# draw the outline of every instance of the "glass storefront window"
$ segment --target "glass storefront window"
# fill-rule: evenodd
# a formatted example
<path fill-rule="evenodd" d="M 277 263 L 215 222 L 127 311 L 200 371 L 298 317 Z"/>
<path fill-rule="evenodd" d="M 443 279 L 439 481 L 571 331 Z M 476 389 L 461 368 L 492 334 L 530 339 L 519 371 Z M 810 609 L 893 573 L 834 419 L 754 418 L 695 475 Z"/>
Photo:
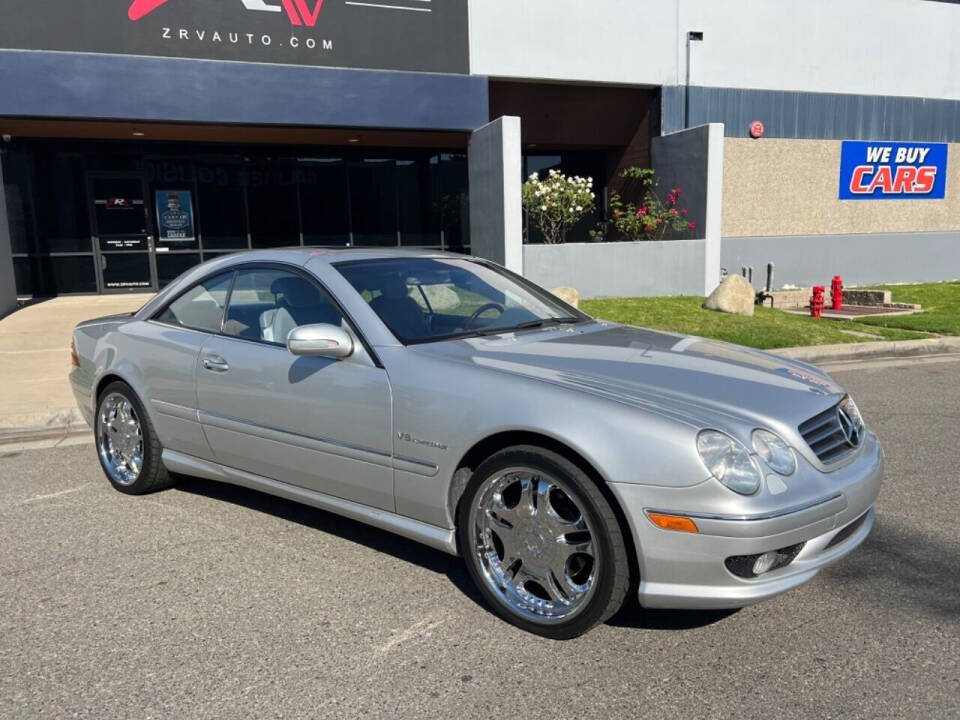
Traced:
<path fill-rule="evenodd" d="M 248 247 L 246 199 L 239 159 L 225 158 L 221 160 L 206 160 L 197 163 L 196 172 L 198 192 L 197 222 L 204 249 L 244 249 Z"/>
<path fill-rule="evenodd" d="M 400 231 L 400 244 L 404 246 L 426 246 L 441 247 L 438 199 L 438 157 L 434 157 L 414 160 L 403 159 L 397 161 L 398 199 Z"/>
<path fill-rule="evenodd" d="M 61 256 L 45 258 L 45 264 L 49 270 L 45 283 L 48 287 L 47 292 L 52 295 L 70 293 L 90 293 L 98 291 L 93 256 Z"/>
<path fill-rule="evenodd" d="M 147 234 L 147 220 L 144 202 L 143 184 L 141 178 L 112 177 L 108 178 L 93 178 L 92 188 L 98 233 L 103 246 L 104 239 L 113 236 L 138 236 Z"/>
<path fill-rule="evenodd" d="M 340 158 L 322 159 L 302 159 L 298 159 L 298 173 L 301 220 L 304 245 L 313 246 L 347 246 L 350 242 L 349 200 L 346 163 Z"/>
<path fill-rule="evenodd" d="M 33 155 L 35 169 L 33 191 L 41 252 L 92 252 L 91 232 L 86 180 L 83 164 L 83 156 L 79 154 L 54 152 Z"/>
<path fill-rule="evenodd" d="M 469 208 L 467 155 L 463 153 L 442 153 L 440 157 L 440 194 L 439 203 L 440 221 L 445 249 L 462 252 L 469 252 Z"/>
<path fill-rule="evenodd" d="M 261 247 L 301 246 L 443 247 L 464 252 L 469 247 L 467 153 L 409 149 L 314 148 L 268 149 L 234 146 L 216 153 L 209 144 L 192 154 L 186 145 L 71 141 L 67 153 L 61 140 L 24 140 L 3 148 L 7 198 L 20 293 L 40 296 L 67 293 L 145 289 L 164 286 L 190 266 L 222 254 Z"/>
<path fill-rule="evenodd" d="M 251 244 L 253 248 L 274 248 L 300 244 L 299 215 L 296 169 L 293 161 L 286 159 L 267 159 L 247 167 L 247 198 L 249 213 Z"/>
<path fill-rule="evenodd" d="M 26 254 L 32 252 L 33 238 L 33 212 L 30 204 L 31 200 L 28 164 L 28 159 L 22 152 L 2 152 L 3 172 L 3 189 L 5 197 L 12 254 Z"/>
<path fill-rule="evenodd" d="M 111 290 L 150 289 L 151 285 L 150 258 L 149 254 L 144 252 L 136 252 L 134 253 L 109 253 L 101 256 L 101 264 L 104 289 Z"/>
<path fill-rule="evenodd" d="M 353 243 L 357 246 L 396 246 L 398 242 L 396 166 L 393 159 L 370 159 L 349 165 L 349 177 L 351 208 L 351 223 L 353 231 Z"/>
<path fill-rule="evenodd" d="M 164 287 L 175 279 L 181 274 L 195 265 L 199 264 L 201 260 L 199 253 L 157 253 L 156 257 L 156 261 L 158 284 L 160 288 Z"/>
<path fill-rule="evenodd" d="M 34 294 L 33 271 L 33 262 L 31 258 L 25 257 L 14 257 L 13 262 L 16 292 L 18 296 L 31 296 Z"/>

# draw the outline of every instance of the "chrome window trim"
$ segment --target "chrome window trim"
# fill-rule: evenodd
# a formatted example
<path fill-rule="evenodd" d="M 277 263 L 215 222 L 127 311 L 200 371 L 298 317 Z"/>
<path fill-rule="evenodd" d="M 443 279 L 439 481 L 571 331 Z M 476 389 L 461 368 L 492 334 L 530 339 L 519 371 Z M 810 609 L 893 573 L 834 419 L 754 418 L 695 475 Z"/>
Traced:
<path fill-rule="evenodd" d="M 764 513 L 749 515 L 715 514 L 674 510 L 666 510 L 650 508 L 644 508 L 646 515 L 655 514 L 675 515 L 696 519 L 743 522 L 760 521 L 774 519 L 806 510 L 829 503 L 844 496 L 840 491 L 829 496 L 780 510 Z"/>

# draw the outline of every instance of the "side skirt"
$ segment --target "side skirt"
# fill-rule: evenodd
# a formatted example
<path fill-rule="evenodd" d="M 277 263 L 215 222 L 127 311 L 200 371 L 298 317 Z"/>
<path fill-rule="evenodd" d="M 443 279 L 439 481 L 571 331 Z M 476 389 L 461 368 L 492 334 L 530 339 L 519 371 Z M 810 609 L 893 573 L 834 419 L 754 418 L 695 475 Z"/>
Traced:
<path fill-rule="evenodd" d="M 163 463 L 169 471 L 232 484 L 278 496 L 350 518 L 397 534 L 453 555 L 458 555 L 454 530 L 442 528 L 400 515 L 242 471 L 164 448 L 162 455 Z"/>

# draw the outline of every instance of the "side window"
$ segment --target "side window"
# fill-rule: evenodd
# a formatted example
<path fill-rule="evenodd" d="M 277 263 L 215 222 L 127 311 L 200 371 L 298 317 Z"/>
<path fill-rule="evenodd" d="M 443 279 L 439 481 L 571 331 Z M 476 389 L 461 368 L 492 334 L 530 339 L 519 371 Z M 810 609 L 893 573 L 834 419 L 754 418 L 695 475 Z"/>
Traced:
<path fill-rule="evenodd" d="M 224 309 L 233 273 L 229 271 L 208 279 L 191 288 L 167 306 L 156 318 L 160 322 L 208 332 L 219 332 Z"/>
<path fill-rule="evenodd" d="M 326 295 L 316 285 L 295 273 L 269 268 L 246 268 L 239 272 L 232 292 L 224 326 L 224 333 L 232 336 L 280 344 L 284 344 L 290 331 L 301 325 L 324 323 L 340 326 L 342 322 L 341 315 Z"/>

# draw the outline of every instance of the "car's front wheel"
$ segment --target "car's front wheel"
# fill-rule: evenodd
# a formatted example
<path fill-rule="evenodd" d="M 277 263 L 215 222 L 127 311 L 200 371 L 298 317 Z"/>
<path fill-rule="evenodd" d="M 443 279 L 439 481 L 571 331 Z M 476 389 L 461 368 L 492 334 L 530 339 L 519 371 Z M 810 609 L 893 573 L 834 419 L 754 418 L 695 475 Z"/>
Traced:
<path fill-rule="evenodd" d="M 139 495 L 167 488 L 172 484 L 172 478 L 161 462 L 162 448 L 152 425 L 139 399 L 130 386 L 123 382 L 117 381 L 107 385 L 99 395 L 94 429 L 98 456 L 104 472 L 114 488 L 126 494 Z"/>
<path fill-rule="evenodd" d="M 611 616 L 621 607 L 629 587 L 630 573 L 624 537 L 612 508 L 596 484 L 578 466 L 554 452 L 534 446 L 516 446 L 496 453 L 478 466 L 464 492 L 458 511 L 459 543 L 470 573 L 486 600 L 501 617 L 530 632 L 557 639 L 575 638 Z"/>

